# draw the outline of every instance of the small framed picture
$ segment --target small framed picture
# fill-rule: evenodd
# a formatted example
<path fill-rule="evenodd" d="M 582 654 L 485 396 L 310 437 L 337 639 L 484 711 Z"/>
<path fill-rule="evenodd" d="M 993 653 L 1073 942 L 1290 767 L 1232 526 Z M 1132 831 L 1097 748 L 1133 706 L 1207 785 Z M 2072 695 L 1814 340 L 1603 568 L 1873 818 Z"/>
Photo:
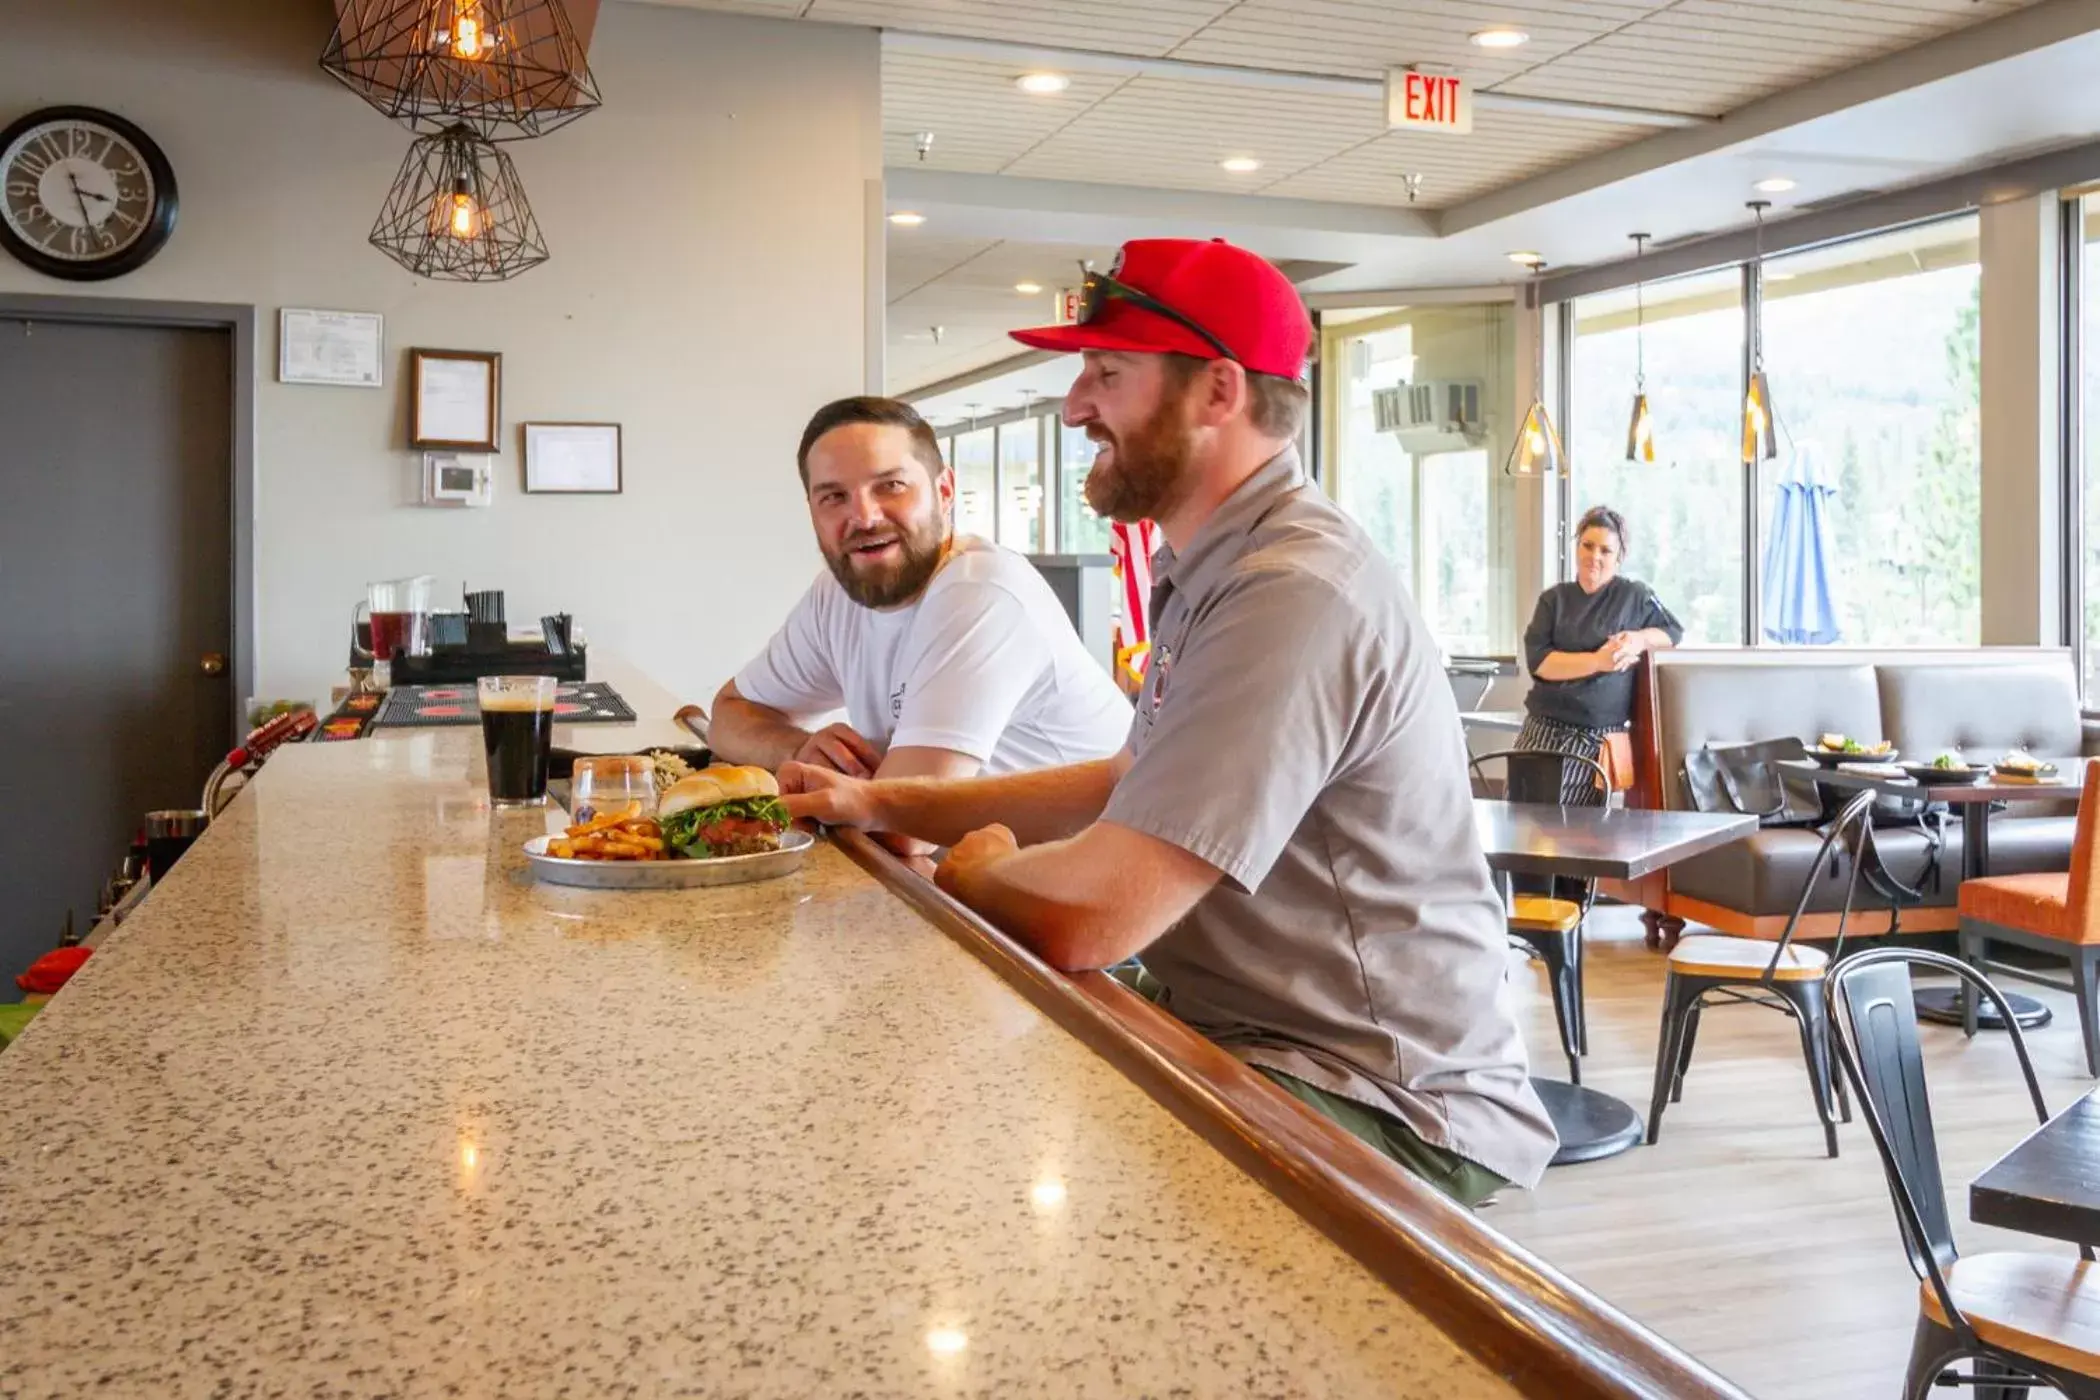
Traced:
<path fill-rule="evenodd" d="M 279 380 L 283 383 L 378 388 L 383 386 L 384 319 L 379 314 L 281 307 L 279 335 Z"/>
<path fill-rule="evenodd" d="M 493 453 L 499 450 L 500 355 L 495 353 L 416 348 L 411 351 L 411 447 Z"/>
<path fill-rule="evenodd" d="M 613 494 L 623 491 L 621 426 L 613 423 L 527 423 L 523 425 L 524 490 L 528 493 Z"/>

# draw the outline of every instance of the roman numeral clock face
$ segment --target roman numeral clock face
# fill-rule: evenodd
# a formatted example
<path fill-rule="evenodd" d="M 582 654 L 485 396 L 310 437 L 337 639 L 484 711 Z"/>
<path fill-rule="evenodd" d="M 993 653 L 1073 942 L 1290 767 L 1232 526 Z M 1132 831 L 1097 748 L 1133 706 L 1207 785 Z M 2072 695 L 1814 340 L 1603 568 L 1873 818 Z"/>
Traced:
<path fill-rule="evenodd" d="M 115 115 L 86 108 L 54 108 L 30 114 L 0 132 L 0 247 L 39 272 L 75 281 L 113 277 L 136 269 L 156 253 L 172 232 L 177 205 L 173 172 L 162 152 L 143 131 Z"/>

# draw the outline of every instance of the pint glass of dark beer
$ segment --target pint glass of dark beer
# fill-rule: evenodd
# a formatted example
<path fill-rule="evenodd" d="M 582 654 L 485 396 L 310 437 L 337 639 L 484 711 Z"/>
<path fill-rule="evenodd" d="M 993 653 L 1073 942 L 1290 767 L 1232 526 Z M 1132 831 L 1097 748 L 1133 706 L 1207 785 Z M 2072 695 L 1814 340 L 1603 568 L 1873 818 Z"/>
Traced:
<path fill-rule="evenodd" d="M 556 700 L 556 679 L 545 676 L 484 676 L 478 680 L 478 697 L 491 801 L 497 807 L 538 806 L 546 801 L 550 750 Z"/>

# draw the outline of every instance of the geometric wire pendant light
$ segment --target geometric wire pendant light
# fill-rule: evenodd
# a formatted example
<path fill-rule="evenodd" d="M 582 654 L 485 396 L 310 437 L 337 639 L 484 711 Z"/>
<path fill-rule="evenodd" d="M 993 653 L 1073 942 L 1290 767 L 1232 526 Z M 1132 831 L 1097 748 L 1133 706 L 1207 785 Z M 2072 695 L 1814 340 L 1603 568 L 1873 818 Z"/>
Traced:
<path fill-rule="evenodd" d="M 1535 477 L 1557 474 L 1564 469 L 1562 447 L 1543 400 L 1544 388 L 1544 325 L 1538 278 L 1546 264 L 1540 261 L 1533 263 L 1532 305 L 1541 312 L 1534 336 L 1535 350 L 1532 385 L 1534 391 L 1530 406 L 1517 433 L 1505 466 L 1506 476 Z"/>
<path fill-rule="evenodd" d="M 582 44 L 561 0 L 339 0 L 340 17 L 321 59 L 322 67 L 381 112 L 423 135 L 436 135 L 462 123 L 487 141 L 504 141 L 542 136 L 597 108 L 601 100 Z"/>
<path fill-rule="evenodd" d="M 372 244 L 402 266 L 422 276 L 439 280 L 482 282 L 506 280 L 547 260 L 549 253 L 509 155 L 464 125 L 414 140 L 369 237 Z"/>
<path fill-rule="evenodd" d="M 1776 420 L 1763 360 L 1762 313 L 1764 281 L 1762 255 L 1762 216 L 1770 201 L 1754 200 L 1747 203 L 1755 218 L 1752 295 L 1748 328 L 1750 367 L 1744 402 L 1741 441 L 1741 461 L 1745 466 L 1754 464 L 1760 456 L 1768 460 L 1777 458 Z"/>
<path fill-rule="evenodd" d="M 1644 286 L 1640 274 L 1640 268 L 1649 234 L 1645 233 L 1630 234 L 1636 245 L 1636 383 L 1627 436 L 1626 460 L 1652 464 L 1656 456 L 1654 426 L 1645 389 L 1644 354 Z"/>

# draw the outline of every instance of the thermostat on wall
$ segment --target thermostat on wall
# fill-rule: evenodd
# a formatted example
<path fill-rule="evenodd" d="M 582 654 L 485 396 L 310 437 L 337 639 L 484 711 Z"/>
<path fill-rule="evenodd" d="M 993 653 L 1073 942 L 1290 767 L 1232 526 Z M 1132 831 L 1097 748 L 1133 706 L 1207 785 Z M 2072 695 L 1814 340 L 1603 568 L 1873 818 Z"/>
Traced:
<path fill-rule="evenodd" d="M 482 507 L 491 505 L 493 472 L 491 456 L 445 452 L 426 452 L 423 457 L 424 464 L 422 501 L 424 505 Z"/>

